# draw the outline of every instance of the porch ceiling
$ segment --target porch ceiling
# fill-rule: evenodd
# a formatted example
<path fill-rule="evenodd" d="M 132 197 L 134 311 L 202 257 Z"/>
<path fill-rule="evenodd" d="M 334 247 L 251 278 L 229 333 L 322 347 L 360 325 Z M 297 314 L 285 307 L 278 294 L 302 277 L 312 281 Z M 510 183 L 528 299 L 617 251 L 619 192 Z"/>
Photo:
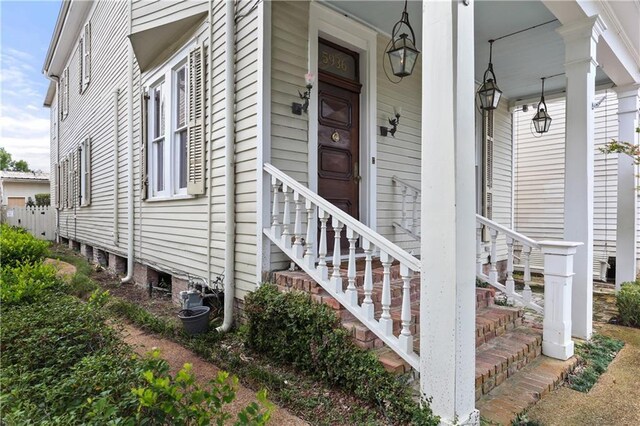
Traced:
<path fill-rule="evenodd" d="M 495 42 L 493 56 L 494 68 L 499 85 L 505 96 L 512 101 L 539 97 L 541 77 L 564 73 L 564 43 L 560 35 L 554 30 L 562 24 L 557 21 Z M 542 2 L 535 0 L 513 0 L 509 1 L 495 0 L 475 0 L 475 80 L 481 82 L 488 62 L 489 48 L 488 40 L 498 38 L 507 34 L 555 19 L 555 17 Z M 325 3 L 349 16 L 365 22 L 383 32 L 388 34 L 401 15 L 403 2 L 399 1 L 352 1 L 326 0 Z M 415 30 L 419 48 L 421 43 L 422 31 L 421 1 L 408 1 L 408 8 L 410 21 Z M 544 90 L 549 93 L 564 91 L 566 84 L 565 79 L 561 76 L 547 81 Z M 604 72 L 598 68 L 596 76 L 597 85 L 611 82 Z"/>

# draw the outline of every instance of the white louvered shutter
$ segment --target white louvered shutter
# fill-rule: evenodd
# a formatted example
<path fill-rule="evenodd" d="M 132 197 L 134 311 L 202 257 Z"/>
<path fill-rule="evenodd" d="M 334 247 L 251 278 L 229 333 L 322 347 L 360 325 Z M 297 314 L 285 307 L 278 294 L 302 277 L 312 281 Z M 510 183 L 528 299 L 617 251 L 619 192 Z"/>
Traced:
<path fill-rule="evenodd" d="M 83 63 L 84 67 L 81 71 L 83 76 L 83 92 L 89 84 L 91 77 L 91 24 L 89 21 L 84 27 L 84 34 L 83 53 Z"/>
<path fill-rule="evenodd" d="M 200 46 L 190 51 L 189 56 L 189 108 L 188 141 L 187 193 L 193 195 L 200 195 L 205 193 L 205 132 L 204 126 L 205 92 L 205 75 L 204 46 Z"/>
<path fill-rule="evenodd" d="M 148 165 L 148 152 L 147 147 L 149 142 L 148 137 L 148 101 L 149 97 L 144 92 L 141 97 L 141 136 L 140 153 L 141 175 L 141 196 L 144 201 L 148 198 L 149 188 Z"/>
<path fill-rule="evenodd" d="M 66 67 L 63 73 L 64 74 L 64 78 L 63 97 L 64 95 L 63 104 L 63 118 L 67 118 L 69 111 L 69 69 L 70 68 Z"/>
<path fill-rule="evenodd" d="M 483 118 L 483 136 L 484 140 L 483 147 L 483 192 L 482 215 L 489 219 L 493 219 L 493 178 L 494 156 L 494 110 L 484 111 Z M 485 226 L 483 234 L 483 241 L 489 241 L 490 237 L 488 229 Z"/>
<path fill-rule="evenodd" d="M 56 209 L 60 209 L 60 191 L 61 185 L 60 187 L 61 181 L 61 167 L 59 163 L 55 165 L 55 187 L 54 191 L 55 203 L 54 205 Z"/>
<path fill-rule="evenodd" d="M 82 94 L 84 90 L 84 80 L 83 73 L 84 67 L 83 63 L 84 61 L 84 39 L 81 39 L 78 43 L 77 53 L 78 57 L 78 93 Z"/>
<path fill-rule="evenodd" d="M 82 206 L 89 206 L 91 203 L 91 138 L 86 138 L 83 143 L 82 152 L 82 162 L 80 167 L 82 175 L 81 179 L 84 179 L 84 187 L 82 192 L 81 197 Z"/>
<path fill-rule="evenodd" d="M 75 149 L 72 154 L 73 170 L 73 198 L 72 207 L 80 206 L 81 202 L 80 185 L 80 175 L 79 171 L 80 167 L 80 151 L 77 149 Z"/>

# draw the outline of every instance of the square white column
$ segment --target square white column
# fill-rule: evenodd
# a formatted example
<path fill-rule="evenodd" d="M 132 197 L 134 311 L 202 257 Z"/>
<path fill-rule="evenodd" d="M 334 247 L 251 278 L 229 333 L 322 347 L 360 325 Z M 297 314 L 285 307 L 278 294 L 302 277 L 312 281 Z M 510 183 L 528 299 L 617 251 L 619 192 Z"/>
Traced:
<path fill-rule="evenodd" d="M 596 55 L 597 40 L 606 27 L 598 15 L 568 23 L 556 30 L 565 40 L 565 69 L 567 81 L 565 161 L 564 214 L 564 240 L 584 243 L 577 250 L 574 261 L 575 274 L 572 292 L 572 335 L 580 338 L 589 339 L 592 333 L 593 243 L 593 224 L 594 198 L 593 194 L 594 178 L 594 117 L 592 106 L 595 91 Z"/>
<path fill-rule="evenodd" d="M 637 221 L 638 213 L 636 181 L 634 159 L 627 155 L 622 154 L 618 155 L 617 183 L 617 217 L 616 240 L 616 292 L 620 289 L 621 283 L 635 280 L 637 270 L 636 259 L 637 235 Z M 615 88 L 618 96 L 618 140 L 631 143 L 638 144 L 638 135 L 634 130 L 640 125 L 638 116 L 639 92 L 640 85 L 634 85 Z"/>
<path fill-rule="evenodd" d="M 420 339 L 420 368 L 422 393 L 431 399 L 431 406 L 435 414 L 441 417 L 441 424 L 479 425 L 479 414 L 475 407 L 475 155 L 474 118 L 474 3 L 423 1 L 422 152 L 422 180 L 421 251 Z"/>

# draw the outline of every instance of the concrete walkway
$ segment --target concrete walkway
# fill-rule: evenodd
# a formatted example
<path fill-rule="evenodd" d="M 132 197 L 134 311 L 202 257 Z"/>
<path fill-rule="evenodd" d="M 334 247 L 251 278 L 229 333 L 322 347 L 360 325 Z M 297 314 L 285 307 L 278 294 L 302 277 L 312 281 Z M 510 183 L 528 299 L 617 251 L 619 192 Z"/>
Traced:
<path fill-rule="evenodd" d="M 172 341 L 158 337 L 143 331 L 129 324 L 124 324 L 123 339 L 127 344 L 131 345 L 138 354 L 143 355 L 155 348 L 161 350 L 161 357 L 169 363 L 171 373 L 174 374 L 181 369 L 185 363 L 191 363 L 197 380 L 203 384 L 216 377 L 220 370 L 213 365 L 187 349 Z M 239 384 L 236 399 L 227 406 L 235 421 L 235 414 L 250 403 L 256 400 L 256 392 Z M 291 414 L 285 409 L 275 406 L 269 424 L 286 426 L 309 425 L 305 421 Z"/>

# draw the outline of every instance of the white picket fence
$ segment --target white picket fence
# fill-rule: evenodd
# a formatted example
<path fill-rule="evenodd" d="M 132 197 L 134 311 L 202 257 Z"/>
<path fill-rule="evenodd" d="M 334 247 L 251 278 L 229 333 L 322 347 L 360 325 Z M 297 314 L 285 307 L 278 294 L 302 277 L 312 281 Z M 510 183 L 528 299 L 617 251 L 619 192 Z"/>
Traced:
<path fill-rule="evenodd" d="M 55 209 L 49 206 L 42 207 L 6 208 L 6 218 L 9 225 L 23 228 L 36 237 L 45 240 L 55 240 Z"/>

